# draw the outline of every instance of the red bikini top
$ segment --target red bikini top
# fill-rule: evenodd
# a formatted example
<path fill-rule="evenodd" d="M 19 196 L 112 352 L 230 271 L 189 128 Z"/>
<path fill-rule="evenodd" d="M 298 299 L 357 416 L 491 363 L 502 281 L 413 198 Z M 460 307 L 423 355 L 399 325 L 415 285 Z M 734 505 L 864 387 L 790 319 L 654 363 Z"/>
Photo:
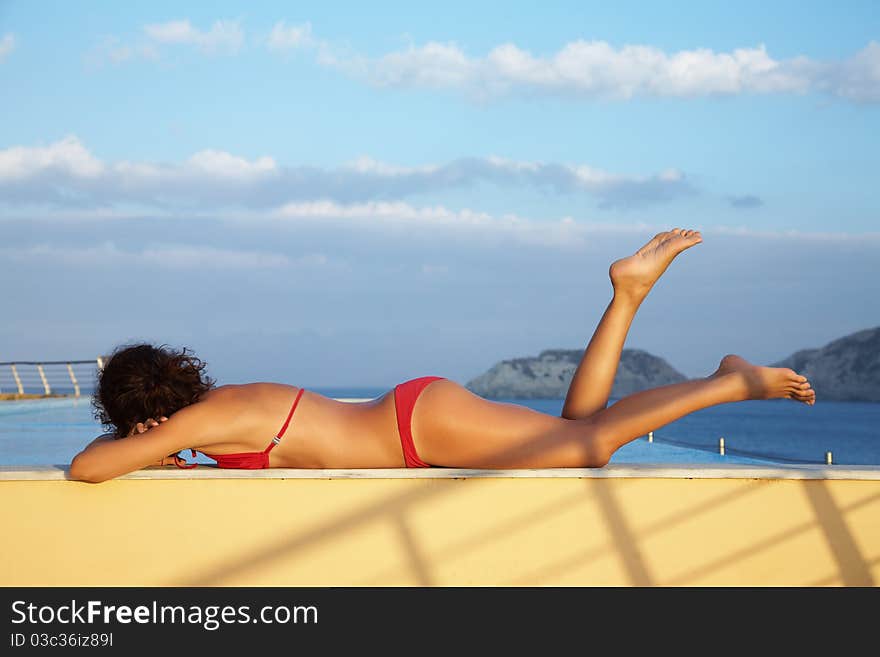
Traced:
<path fill-rule="evenodd" d="M 239 469 L 264 469 L 269 467 L 269 453 L 280 441 L 286 431 L 304 390 L 301 387 L 283 425 L 278 433 L 264 450 L 260 452 L 249 452 L 211 455 L 203 452 L 208 457 L 215 460 L 218 468 Z M 196 463 L 181 465 L 177 463 L 178 467 L 188 469 L 196 467 Z M 196 457 L 196 449 L 191 449 L 192 456 Z"/>

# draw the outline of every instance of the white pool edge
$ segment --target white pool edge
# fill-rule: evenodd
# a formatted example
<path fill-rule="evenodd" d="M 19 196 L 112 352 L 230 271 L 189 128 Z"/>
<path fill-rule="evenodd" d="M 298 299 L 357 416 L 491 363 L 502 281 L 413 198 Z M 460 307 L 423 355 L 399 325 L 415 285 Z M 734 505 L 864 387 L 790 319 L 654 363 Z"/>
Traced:
<path fill-rule="evenodd" d="M 151 467 L 121 476 L 119 479 L 385 479 L 472 479 L 495 478 L 578 478 L 591 479 L 614 478 L 717 479 L 742 479 L 785 480 L 789 479 L 880 480 L 880 466 L 775 465 L 759 466 L 754 465 L 694 464 L 690 465 L 657 463 L 653 464 L 611 464 L 601 468 L 515 469 L 504 470 L 484 469 L 427 468 L 411 469 L 404 468 L 384 469 L 292 469 L 274 468 L 262 470 L 243 470 L 221 469 L 214 466 L 200 466 L 190 470 Z M 68 480 L 68 465 L 16 466 L 0 466 L 0 481 L 57 480 Z"/>

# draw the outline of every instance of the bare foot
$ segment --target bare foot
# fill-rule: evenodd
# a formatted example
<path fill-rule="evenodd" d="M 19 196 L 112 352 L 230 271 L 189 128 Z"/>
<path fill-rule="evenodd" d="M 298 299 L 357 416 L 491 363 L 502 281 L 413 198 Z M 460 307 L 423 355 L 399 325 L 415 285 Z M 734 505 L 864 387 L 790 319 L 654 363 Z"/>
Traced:
<path fill-rule="evenodd" d="M 699 231 L 676 228 L 670 231 L 659 233 L 633 255 L 616 261 L 610 266 L 609 273 L 616 295 L 623 295 L 637 302 L 642 301 L 656 281 L 668 267 L 672 260 L 682 251 L 703 241 Z"/>
<path fill-rule="evenodd" d="M 789 368 L 774 368 L 755 365 L 739 356 L 731 354 L 723 358 L 718 368 L 709 378 L 713 378 L 734 373 L 740 373 L 746 386 L 746 399 L 790 398 L 813 406 L 815 402 L 815 393 L 806 377 L 798 374 Z"/>

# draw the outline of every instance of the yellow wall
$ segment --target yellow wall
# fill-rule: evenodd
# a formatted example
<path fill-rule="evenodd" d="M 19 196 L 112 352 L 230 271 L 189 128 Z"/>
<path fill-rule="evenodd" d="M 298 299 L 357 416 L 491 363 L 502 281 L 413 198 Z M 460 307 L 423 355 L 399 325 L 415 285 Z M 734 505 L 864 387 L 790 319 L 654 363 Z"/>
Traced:
<path fill-rule="evenodd" d="M 880 481 L 608 478 L 553 478 L 393 479 L 125 479 L 94 485 L 65 481 L 0 481 L 0 585 L 768 585 L 873 585 L 880 582 Z"/>

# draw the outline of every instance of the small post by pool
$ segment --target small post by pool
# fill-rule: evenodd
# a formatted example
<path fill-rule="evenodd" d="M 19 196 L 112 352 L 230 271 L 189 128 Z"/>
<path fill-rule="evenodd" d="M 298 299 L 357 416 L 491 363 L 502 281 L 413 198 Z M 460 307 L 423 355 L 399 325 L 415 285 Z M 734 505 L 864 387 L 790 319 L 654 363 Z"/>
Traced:
<path fill-rule="evenodd" d="M 832 453 L 831 451 L 826 451 L 825 456 L 825 461 L 827 465 L 831 465 L 833 464 L 833 460 Z"/>
<path fill-rule="evenodd" d="M 725 441 L 724 437 L 720 437 L 719 442 L 719 454 L 723 456 L 724 454 L 725 456 Z"/>
<path fill-rule="evenodd" d="M 648 434 L 648 441 L 649 443 L 653 443 L 653 431 L 649 431 Z"/>

